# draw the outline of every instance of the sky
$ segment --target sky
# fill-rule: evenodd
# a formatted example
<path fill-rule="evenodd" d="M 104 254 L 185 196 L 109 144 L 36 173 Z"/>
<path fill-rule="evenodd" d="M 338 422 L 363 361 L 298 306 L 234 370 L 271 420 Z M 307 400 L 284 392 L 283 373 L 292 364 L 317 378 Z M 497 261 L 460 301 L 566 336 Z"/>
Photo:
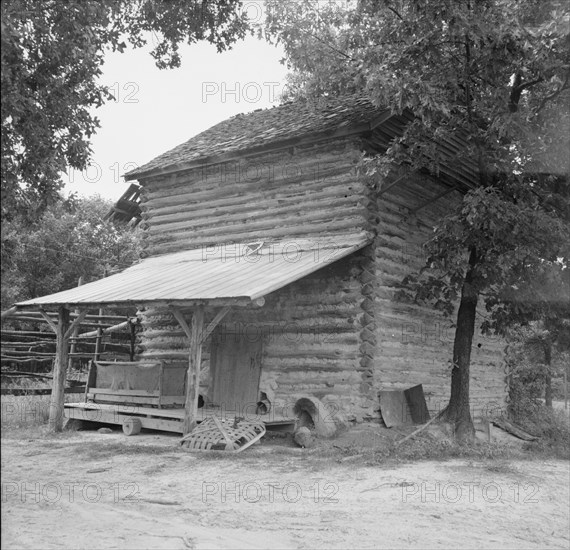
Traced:
<path fill-rule="evenodd" d="M 284 57 L 283 50 L 251 37 L 233 46 L 232 50 L 220 53 L 209 43 L 199 43 L 181 47 L 182 65 L 176 69 L 158 69 L 149 53 L 152 45 L 136 50 L 129 49 L 124 53 L 111 53 L 106 57 L 101 82 L 111 87 L 116 100 L 93 110 L 100 121 L 100 128 L 91 141 L 93 153 L 91 165 L 84 171 L 72 170 L 64 176 L 64 194 L 75 192 L 83 197 L 97 194 L 116 201 L 128 187 L 122 176 L 126 172 L 149 161 L 221 121 L 234 115 L 276 105 L 283 88 L 287 69 L 278 61 Z"/>

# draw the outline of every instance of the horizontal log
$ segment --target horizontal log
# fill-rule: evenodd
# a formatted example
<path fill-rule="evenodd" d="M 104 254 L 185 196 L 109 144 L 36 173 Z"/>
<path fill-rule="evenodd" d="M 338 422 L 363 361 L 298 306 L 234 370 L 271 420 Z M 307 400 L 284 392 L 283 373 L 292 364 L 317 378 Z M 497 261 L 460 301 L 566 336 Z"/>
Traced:
<path fill-rule="evenodd" d="M 336 199 L 328 200 L 323 204 L 317 204 L 310 201 L 304 202 L 302 206 L 298 204 L 291 204 L 279 208 L 259 210 L 253 210 L 249 212 L 244 212 L 237 209 L 235 214 L 228 214 L 219 219 L 216 215 L 199 218 L 195 216 L 184 216 L 181 221 L 165 223 L 158 225 L 148 224 L 150 239 L 163 234 L 168 234 L 190 229 L 198 231 L 216 226 L 220 232 L 220 225 L 224 228 L 237 225 L 241 227 L 245 223 L 249 225 L 260 224 L 271 218 L 274 222 L 273 227 L 279 222 L 284 222 L 293 220 L 297 222 L 301 220 L 308 222 L 322 219 L 329 220 L 334 216 L 352 215 L 359 213 L 364 216 L 364 210 L 357 200 Z"/>
<path fill-rule="evenodd" d="M 17 311 L 17 307 L 13 306 L 15 307 L 12 307 L 7 310 L 1 312 L 0 317 L 2 320 L 6 319 L 10 317 Z"/>
<path fill-rule="evenodd" d="M 0 362 L 4 364 L 16 363 L 18 364 L 22 363 L 43 362 L 48 362 L 53 360 L 53 357 L 41 358 L 28 358 L 24 359 L 9 357 L 0 356 Z"/>
<path fill-rule="evenodd" d="M 246 219 L 250 220 L 262 218 L 270 213 L 274 216 L 286 216 L 296 212 L 300 216 L 312 211 L 323 211 L 333 207 L 345 208 L 359 204 L 363 200 L 361 195 L 353 191 L 349 191 L 345 188 L 335 190 L 285 199 L 279 196 L 266 200 L 252 201 L 250 197 L 242 197 L 226 199 L 220 206 L 197 211 L 195 207 L 183 203 L 176 208 L 172 208 L 159 215 L 155 211 L 143 220 L 154 230 L 161 230 L 166 226 L 191 220 L 197 223 L 202 220 L 214 223 L 226 224 L 237 219 Z M 226 202 L 234 202 L 234 205 L 228 206 Z"/>
<path fill-rule="evenodd" d="M 101 330 L 101 334 L 109 334 L 122 331 L 130 327 L 130 321 L 126 321 L 119 324 L 109 327 L 105 328 Z M 85 338 L 96 337 L 99 335 L 99 329 L 97 330 L 80 334 L 76 336 L 76 340 Z"/>
<path fill-rule="evenodd" d="M 145 251 L 147 256 L 181 251 L 201 246 L 220 245 L 238 240 L 245 242 L 261 239 L 281 238 L 285 237 L 292 238 L 308 238 L 333 237 L 338 234 L 343 235 L 349 232 L 358 232 L 362 230 L 362 217 L 355 217 L 331 222 L 323 221 L 311 224 L 301 224 L 281 227 L 277 229 L 269 229 L 276 226 L 268 223 L 265 227 L 258 227 L 254 229 L 248 226 L 225 228 L 223 234 L 218 230 L 208 230 L 207 234 L 188 232 L 180 234 L 170 240 L 160 243 L 150 243 Z"/>
<path fill-rule="evenodd" d="M 356 372 L 354 368 L 348 369 L 346 364 L 340 364 L 332 362 L 326 363 L 314 362 L 314 361 L 296 364 L 284 361 L 277 363 L 270 363 L 264 364 L 264 372 L 269 373 L 279 373 L 279 385 L 281 385 L 289 380 L 288 373 L 308 373 L 323 372 L 345 373 L 346 377 L 353 375 L 360 377 Z M 327 383 L 328 379 L 324 377 L 318 382 L 324 385 Z"/>
<path fill-rule="evenodd" d="M 33 358 L 37 358 L 39 359 L 44 358 L 55 359 L 55 352 L 50 353 L 46 352 L 23 351 L 11 350 L 2 350 L 2 360 L 9 361 L 13 359 L 15 360 L 19 359 L 23 357 Z M 77 352 L 73 353 L 69 352 L 69 357 L 84 358 L 88 359 L 93 357 L 93 352 L 83 352 L 81 353 Z"/>
<path fill-rule="evenodd" d="M 167 191 L 162 189 L 143 203 L 143 215 L 155 213 L 163 214 L 171 207 L 184 204 L 210 208 L 231 204 L 236 200 L 254 196 L 262 200 L 272 196 L 279 198 L 292 198 L 299 194 L 309 195 L 316 191 L 325 190 L 329 191 L 353 188 L 363 193 L 364 186 L 355 174 L 351 173 L 351 167 L 344 162 L 341 166 L 328 169 L 326 174 L 318 179 L 306 178 L 291 178 L 286 181 L 272 182 L 261 185 L 257 182 L 230 185 L 224 184 L 219 187 L 209 187 L 203 190 L 197 189 L 190 186 L 185 187 L 176 194 L 167 194 Z"/>
<path fill-rule="evenodd" d="M 0 392 L 2 396 L 3 395 L 24 396 L 35 395 L 51 395 L 53 389 L 49 388 L 31 388 L 27 389 L 19 388 L 1 388 Z M 69 394 L 84 394 L 85 390 L 85 386 L 75 386 L 69 387 L 63 389 L 64 393 Z"/>
<path fill-rule="evenodd" d="M 44 331 L 28 331 L 8 330 L 4 330 L 0 332 L 1 339 L 8 337 L 29 338 L 44 337 L 55 341 L 56 337 L 52 330 L 51 332 Z"/>
<path fill-rule="evenodd" d="M 25 314 L 15 314 L 10 318 L 13 320 L 33 322 L 40 322 L 44 323 L 48 320 L 39 316 L 32 316 Z M 111 326 L 107 323 L 83 322 L 80 323 L 81 326 L 99 326 L 106 327 Z"/>
<path fill-rule="evenodd" d="M 174 194 L 177 190 L 193 186 L 197 183 L 208 181 L 211 187 L 217 184 L 234 186 L 243 181 L 251 181 L 251 168 L 268 167 L 275 173 L 275 167 L 295 167 L 299 165 L 308 165 L 312 168 L 326 167 L 337 161 L 356 163 L 360 154 L 353 142 L 336 140 L 329 140 L 325 142 L 301 148 L 295 148 L 295 154 L 286 153 L 282 150 L 261 154 L 250 155 L 246 158 L 241 157 L 230 161 L 199 165 L 162 178 L 159 174 L 144 181 L 145 198 L 151 198 L 156 191 L 164 191 L 169 194 Z M 244 176 L 235 178 L 236 167 Z M 256 187 L 259 188 L 259 181 L 255 181 Z M 208 198 L 202 196 L 200 200 Z"/>
<path fill-rule="evenodd" d="M 213 220 L 197 220 L 172 225 L 168 230 L 164 229 L 154 232 L 152 227 L 148 236 L 148 242 L 154 244 L 178 238 L 189 232 L 201 237 L 211 236 L 217 239 L 223 234 L 236 240 L 238 235 L 255 230 L 259 231 L 272 230 L 278 225 L 282 230 L 276 234 L 286 237 L 290 235 L 288 229 L 293 226 L 298 230 L 299 224 L 309 227 L 311 223 L 323 222 L 337 232 L 339 227 L 329 223 L 331 219 L 342 220 L 343 225 L 346 226 L 346 219 L 357 220 L 356 226 L 362 227 L 365 222 L 365 209 L 358 205 L 347 207 L 343 206 L 331 208 L 325 212 L 318 211 L 302 216 L 292 216 L 288 218 L 281 219 L 274 217 L 271 212 L 264 212 L 264 218 L 254 221 L 250 221 L 245 218 L 227 220 L 222 227 Z M 356 223 L 352 220 L 351 227 Z"/>
<path fill-rule="evenodd" d="M 8 349 L 29 348 L 45 346 L 55 346 L 56 343 L 55 340 L 45 340 L 25 342 L 17 341 L 8 341 L 4 338 L 2 341 L 2 347 Z"/>
<path fill-rule="evenodd" d="M 114 315 L 96 315 L 85 315 L 84 318 L 87 321 L 92 320 L 105 322 L 110 321 L 110 322 L 118 320 L 123 321 L 129 318 L 125 315 L 118 316 Z M 24 309 L 18 309 L 18 310 L 15 316 L 24 315 L 41 319 L 45 318 L 40 312 L 36 312 L 32 310 Z M 48 312 L 44 312 L 50 317 L 56 319 L 58 318 L 58 313 Z M 73 320 L 80 315 L 74 312 L 70 312 L 70 319 Z M 32 306 L 25 306 L 28 307 L 34 307 Z"/>

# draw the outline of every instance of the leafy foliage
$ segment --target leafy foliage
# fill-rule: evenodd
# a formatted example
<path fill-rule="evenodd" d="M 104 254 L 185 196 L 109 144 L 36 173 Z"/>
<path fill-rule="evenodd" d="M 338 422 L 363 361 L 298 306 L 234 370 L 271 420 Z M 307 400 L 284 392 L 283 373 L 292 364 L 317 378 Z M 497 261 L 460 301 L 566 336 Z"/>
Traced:
<path fill-rule="evenodd" d="M 555 346 L 552 365 L 544 365 L 543 344 L 553 336 L 538 323 L 518 330 L 511 337 L 512 341 L 508 344 L 507 361 L 509 369 L 509 413 L 514 421 L 529 433 L 540 436 L 539 441 L 526 445 L 530 451 L 567 458 L 570 450 L 570 439 L 569 420 L 567 411 L 545 406 L 542 400 L 547 379 L 552 376 L 557 375 L 559 380 L 563 380 L 562 374 L 566 371 L 566 375 L 570 374 L 570 367 L 567 343 L 560 338 L 559 345 Z M 560 400 L 564 395 L 556 395 Z"/>
<path fill-rule="evenodd" d="M 502 173 L 515 162 L 525 167 L 532 161 L 535 173 L 547 167 L 547 173 L 568 173 L 569 115 L 570 7 L 563 1 L 465 0 L 410 1 L 370 0 L 324 5 L 307 0 L 286 3 L 270 0 L 268 4 L 268 34 L 273 41 L 283 43 L 287 56 L 287 64 L 294 72 L 287 96 L 312 98 L 343 93 L 364 93 L 377 104 L 401 113 L 407 109 L 416 114 L 416 120 L 388 152 L 389 159 L 404 161 L 417 168 L 437 165 L 439 153 L 434 143 L 447 137 L 463 136 L 468 141 L 462 155 L 471 157 L 478 165 L 483 155 L 486 172 L 494 170 Z"/>
<path fill-rule="evenodd" d="M 140 246 L 140 232 L 136 229 L 118 228 L 103 219 L 113 203 L 99 197 L 77 199 L 73 198 L 49 207 L 41 218 L 33 225 L 22 219 L 3 222 L 2 233 L 2 309 L 9 307 L 15 302 L 60 291 L 76 286 L 80 277 L 86 283 L 129 267 L 138 258 Z"/>
<path fill-rule="evenodd" d="M 389 107 L 395 112 L 411 111 L 416 116 L 401 138 L 395 140 L 386 155 L 366 161 L 368 172 L 387 175 L 394 163 L 407 165 L 410 170 L 426 169 L 436 174 L 442 155 L 436 143 L 461 136 L 465 145 L 461 155 L 479 167 L 481 188 L 469 190 L 458 210 L 442 221 L 427 244 L 428 262 L 422 274 L 405 281 L 417 300 L 433 299 L 437 307 L 451 314 L 463 286 L 469 249 L 477 252 L 470 282 L 477 294 L 485 293 L 487 307 L 494 315 L 483 328 L 503 332 L 509 323 L 552 311 L 554 315 L 570 304 L 570 296 L 560 289 L 568 288 L 568 260 L 570 256 L 570 191 L 568 186 L 570 138 L 570 7 L 564 2 L 485 0 L 480 2 L 444 0 L 426 2 L 366 0 L 321 8 L 309 0 L 295 3 L 294 9 L 280 2 L 269 2 L 268 31 L 272 39 L 285 45 L 288 66 L 294 71 L 289 97 L 316 97 L 348 92 L 363 92 L 376 104 Z"/>
<path fill-rule="evenodd" d="M 70 167 L 81 170 L 87 166 L 91 152 L 89 141 L 100 125 L 92 109 L 113 98 L 110 88 L 98 82 L 106 51 L 124 51 L 129 43 L 136 48 L 145 45 L 153 32 L 158 42 L 151 54 L 161 69 L 180 66 L 179 43 L 206 40 L 222 51 L 247 33 L 248 25 L 245 12 L 240 11 L 241 0 L 229 0 L 225 2 L 198 2 L 150 0 L 139 0 L 124 3 L 119 0 L 48 0 L 42 3 L 31 0 L 6 0 L 1 3 L 2 23 L 1 84 L 2 132 L 2 219 L 33 206 L 44 207 L 58 200 L 57 192 L 62 186 L 60 174 Z"/>
<path fill-rule="evenodd" d="M 489 315 L 483 329 L 504 334 L 510 325 L 537 319 L 555 319 L 570 309 L 570 156 L 570 7 L 567 2 L 528 0 L 361 0 L 316 11 L 314 2 L 303 0 L 292 8 L 275 0 L 269 2 L 268 27 L 271 40 L 284 43 L 289 67 L 295 72 L 288 95 L 316 99 L 330 94 L 361 93 L 377 105 L 390 108 L 394 113 L 411 113 L 415 116 L 402 135 L 393 141 L 386 154 L 362 162 L 369 175 L 389 182 L 392 166 L 405 166 L 411 171 L 428 171 L 437 177 L 440 163 L 460 160 L 478 168 L 479 186 L 465 189 L 462 203 L 439 223 L 427 245 L 428 261 L 422 272 L 408 277 L 403 286 L 409 299 L 434 301 L 436 307 L 451 315 L 460 299 L 454 346 L 451 398 L 447 418 L 472 434 L 468 390 L 470 354 L 478 299 L 483 296 Z M 458 137 L 463 145 L 457 158 L 446 158 L 445 148 L 438 145 L 448 141 L 457 143 Z"/>
<path fill-rule="evenodd" d="M 451 315 L 464 280 L 466 249 L 477 249 L 477 262 L 472 271 L 472 285 L 478 293 L 484 293 L 487 310 L 493 315 L 483 324 L 483 330 L 504 333 L 511 324 L 538 317 L 556 317 L 569 307 L 570 301 L 570 271 L 567 266 L 570 255 L 570 227 L 566 221 L 541 208 L 536 197 L 528 197 L 518 200 L 512 196 L 505 197 L 506 186 L 481 188 L 466 194 L 459 211 L 445 218 L 435 229 L 433 238 L 425 244 L 428 254 L 427 266 L 421 274 L 408 277 L 403 285 L 411 290 L 419 300 L 434 299 L 437 307 Z M 515 193 L 519 190 L 512 186 L 511 191 Z"/>

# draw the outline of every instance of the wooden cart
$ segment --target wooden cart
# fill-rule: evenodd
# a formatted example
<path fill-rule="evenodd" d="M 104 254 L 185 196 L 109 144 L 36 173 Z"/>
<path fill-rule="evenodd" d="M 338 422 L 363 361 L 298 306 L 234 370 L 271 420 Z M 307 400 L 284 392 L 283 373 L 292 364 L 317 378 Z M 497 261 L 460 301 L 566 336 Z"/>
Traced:
<path fill-rule="evenodd" d="M 186 368 L 182 365 L 171 365 L 160 362 L 147 363 L 129 362 L 111 362 L 91 361 L 85 392 L 84 403 L 69 403 L 65 405 L 65 414 L 66 418 L 122 425 L 124 432 L 128 435 L 138 434 L 142 427 L 161 430 L 179 432 L 184 414 Z"/>
<path fill-rule="evenodd" d="M 80 403 L 65 403 L 64 414 L 65 418 L 74 420 L 121 425 L 125 434 L 133 436 L 143 428 L 183 434 L 185 392 L 187 371 L 184 365 L 171 365 L 160 362 L 147 363 L 127 362 L 109 362 L 91 361 L 85 392 L 85 400 Z M 243 415 L 220 407 L 207 406 L 198 409 L 197 423 L 213 416 L 217 416 L 229 422 Z M 277 414 L 272 409 L 271 414 L 264 415 L 259 418 L 266 425 L 292 426 L 295 420 L 290 417 Z"/>

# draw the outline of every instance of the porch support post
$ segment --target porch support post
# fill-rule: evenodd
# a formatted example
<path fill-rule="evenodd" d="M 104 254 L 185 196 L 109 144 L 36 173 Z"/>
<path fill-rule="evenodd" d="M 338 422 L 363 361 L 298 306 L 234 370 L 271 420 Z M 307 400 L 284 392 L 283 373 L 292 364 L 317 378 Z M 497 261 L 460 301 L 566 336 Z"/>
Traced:
<path fill-rule="evenodd" d="M 203 306 L 198 306 L 193 313 L 190 341 L 189 366 L 188 365 L 185 407 L 185 413 L 183 425 L 183 435 L 190 433 L 197 425 L 196 421 L 198 408 L 199 386 L 201 362 L 202 348 L 201 334 L 202 334 L 204 319 L 204 310 Z"/>
<path fill-rule="evenodd" d="M 69 357 L 69 339 L 80 325 L 87 314 L 87 310 L 81 311 L 70 325 L 70 310 L 63 306 L 60 306 L 58 312 L 58 322 L 56 323 L 52 320 L 44 309 L 40 308 L 40 312 L 50 327 L 56 333 L 56 351 L 53 369 L 52 389 L 50 403 L 48 426 L 49 430 L 53 432 L 57 432 L 62 431 L 63 425 L 63 418 L 66 376 Z"/>
<path fill-rule="evenodd" d="M 63 425 L 64 398 L 64 392 L 69 353 L 68 346 L 69 337 L 66 333 L 68 332 L 69 324 L 70 310 L 60 305 L 58 313 L 58 322 L 56 327 L 56 353 L 53 370 L 53 375 L 51 399 L 50 403 L 48 427 L 50 432 L 58 432 L 62 431 Z"/>
<path fill-rule="evenodd" d="M 190 328 L 182 312 L 178 309 L 172 306 L 169 308 L 172 314 L 178 322 L 189 340 L 190 351 L 189 354 L 189 363 L 186 380 L 185 416 L 183 426 L 183 436 L 189 433 L 197 426 L 197 416 L 201 362 L 202 344 L 231 309 L 230 307 L 223 307 L 204 330 L 204 306 L 200 305 L 195 308 L 192 319 L 192 326 Z"/>

